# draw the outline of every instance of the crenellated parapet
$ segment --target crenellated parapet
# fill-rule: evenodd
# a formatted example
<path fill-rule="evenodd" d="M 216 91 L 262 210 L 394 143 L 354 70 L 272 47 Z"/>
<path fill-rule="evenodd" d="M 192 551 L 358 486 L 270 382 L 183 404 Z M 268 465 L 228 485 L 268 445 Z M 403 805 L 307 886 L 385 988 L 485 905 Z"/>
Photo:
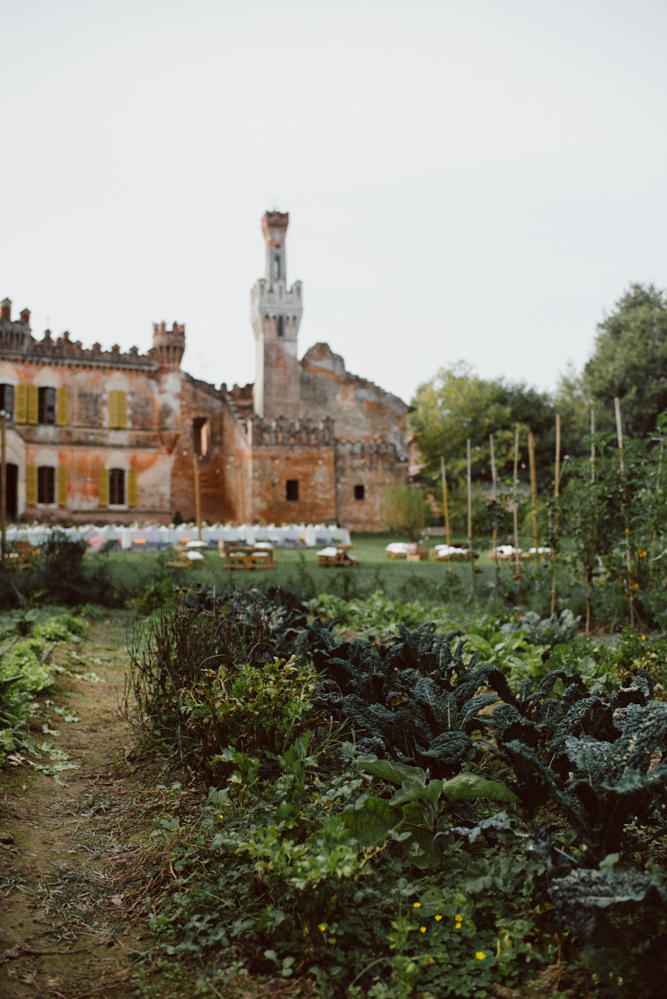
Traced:
<path fill-rule="evenodd" d="M 149 358 L 163 370 L 179 370 L 185 349 L 185 325 L 174 322 L 171 330 L 167 330 L 167 324 L 163 321 L 153 324 L 153 346 L 148 352 Z"/>
<path fill-rule="evenodd" d="M 260 447 L 282 447 L 297 446 L 320 447 L 331 447 L 335 445 L 334 430 L 334 420 L 328 417 L 317 423 L 307 419 L 295 420 L 279 417 L 272 421 L 267 421 L 254 415 L 247 423 L 248 442 L 251 446 Z"/>

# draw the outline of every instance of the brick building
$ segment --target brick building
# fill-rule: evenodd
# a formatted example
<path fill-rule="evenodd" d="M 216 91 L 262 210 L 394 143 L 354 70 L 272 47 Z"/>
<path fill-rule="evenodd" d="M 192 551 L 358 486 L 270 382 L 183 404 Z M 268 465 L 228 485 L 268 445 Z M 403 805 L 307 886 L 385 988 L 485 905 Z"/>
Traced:
<path fill-rule="evenodd" d="M 170 522 L 176 510 L 189 520 L 195 513 L 194 462 L 198 463 L 202 518 L 210 522 L 338 522 L 354 529 L 376 530 L 382 528 L 381 495 L 386 486 L 405 481 L 407 474 L 406 403 L 370 382 L 347 372 L 342 358 L 320 342 L 298 360 L 297 340 L 302 311 L 302 283 L 287 284 L 285 242 L 289 215 L 271 211 L 261 221 L 266 244 L 266 274 L 251 290 L 251 317 L 257 348 L 255 384 L 227 389 L 194 378 L 180 369 L 186 341 L 184 325 L 154 324 L 153 347 L 143 356 L 135 347 L 123 354 L 117 345 L 106 351 L 98 343 L 87 349 L 64 333 L 55 340 L 47 329 L 40 341 L 33 337 L 27 308 L 13 321 L 9 298 L 0 303 L 0 406 L 9 414 L 6 439 L 8 516 L 56 522 Z"/>

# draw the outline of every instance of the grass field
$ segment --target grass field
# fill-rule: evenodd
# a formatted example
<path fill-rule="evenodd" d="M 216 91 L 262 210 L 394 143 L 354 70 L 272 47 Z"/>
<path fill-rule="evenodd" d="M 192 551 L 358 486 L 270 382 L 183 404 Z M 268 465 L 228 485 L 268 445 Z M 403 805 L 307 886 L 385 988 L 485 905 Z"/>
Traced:
<path fill-rule="evenodd" d="M 157 576 L 169 574 L 176 580 L 189 585 L 195 582 L 218 588 L 257 586 L 260 590 L 275 584 L 298 589 L 303 596 L 313 596 L 321 592 L 332 592 L 347 598 L 379 590 L 396 599 L 463 600 L 470 598 L 472 583 L 470 568 L 466 563 L 415 562 L 388 559 L 385 550 L 387 543 L 406 539 L 391 533 L 370 534 L 358 533 L 352 536 L 355 556 L 360 560 L 355 568 L 318 568 L 316 549 L 276 549 L 277 568 L 271 571 L 253 570 L 223 571 L 223 561 L 216 551 L 204 551 L 205 567 L 199 570 L 166 568 L 166 563 L 173 560 L 171 553 L 149 553 L 119 552 L 88 557 L 92 560 L 107 559 L 113 576 L 122 575 L 125 585 L 134 590 Z M 488 556 L 489 545 L 480 545 L 474 580 L 475 595 L 485 600 L 494 590 L 495 568 Z M 498 594 L 504 601 L 516 591 L 514 564 L 501 563 Z M 526 582 L 538 579 L 542 590 L 550 571 L 545 564 L 539 571 L 522 563 L 522 573 Z M 444 539 L 436 538 L 429 541 L 429 550 Z"/>

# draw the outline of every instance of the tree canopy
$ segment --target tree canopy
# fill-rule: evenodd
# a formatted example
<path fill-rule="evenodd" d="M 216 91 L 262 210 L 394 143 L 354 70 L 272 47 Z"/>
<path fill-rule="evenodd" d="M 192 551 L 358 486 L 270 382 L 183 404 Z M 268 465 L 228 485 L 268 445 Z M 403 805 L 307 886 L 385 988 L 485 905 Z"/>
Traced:
<path fill-rule="evenodd" d="M 632 285 L 616 304 L 614 311 L 599 325 L 593 353 L 584 370 L 584 381 L 596 413 L 596 424 L 600 430 L 613 430 L 615 426 L 614 397 L 620 397 L 625 432 L 640 437 L 655 430 L 657 416 L 667 408 L 667 294 L 651 285 L 636 284 Z"/>
<path fill-rule="evenodd" d="M 502 379 L 488 380 L 480 378 L 466 362 L 459 362 L 452 367 L 440 369 L 433 378 L 419 386 L 412 403 L 414 410 L 410 416 L 410 428 L 425 461 L 423 471 L 426 476 L 437 476 L 440 471 L 440 455 L 444 456 L 449 475 L 460 480 L 466 475 L 466 441 L 470 438 L 472 446 L 472 472 L 475 479 L 491 480 L 489 436 L 493 433 L 496 464 L 499 476 L 506 478 L 512 475 L 515 427 L 520 431 L 520 467 L 526 472 L 528 465 L 527 433 L 531 429 L 535 437 L 538 474 L 543 482 L 553 476 L 553 462 L 555 450 L 555 408 L 550 396 L 522 383 L 510 383 Z"/>

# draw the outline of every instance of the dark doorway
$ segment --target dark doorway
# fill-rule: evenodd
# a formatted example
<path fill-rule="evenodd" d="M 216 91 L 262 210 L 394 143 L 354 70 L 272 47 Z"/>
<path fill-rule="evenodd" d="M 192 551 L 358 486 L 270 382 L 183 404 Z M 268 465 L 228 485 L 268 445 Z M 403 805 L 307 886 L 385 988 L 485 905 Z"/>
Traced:
<path fill-rule="evenodd" d="M 299 499 L 299 480 L 287 480 L 286 485 L 286 500 L 292 502 L 297 502 Z"/>
<path fill-rule="evenodd" d="M 7 519 L 15 521 L 18 515 L 18 465 L 7 463 L 6 468 L 7 483 L 6 486 L 6 513 Z"/>

